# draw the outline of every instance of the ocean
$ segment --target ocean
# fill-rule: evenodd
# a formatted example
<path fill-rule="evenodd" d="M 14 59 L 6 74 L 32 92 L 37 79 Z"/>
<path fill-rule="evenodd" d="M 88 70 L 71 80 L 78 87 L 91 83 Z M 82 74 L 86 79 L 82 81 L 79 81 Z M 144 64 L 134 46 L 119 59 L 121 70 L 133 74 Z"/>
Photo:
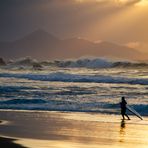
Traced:
<path fill-rule="evenodd" d="M 120 61 L 97 58 L 91 59 L 86 58 L 82 59 L 72 60 L 63 60 L 38 62 L 30 58 L 24 58 L 14 61 L 12 61 L 5 66 L 0 66 L 0 109 L 25 110 L 64 111 L 89 112 L 95 112 L 109 114 L 120 114 L 120 107 L 119 102 L 121 101 L 121 97 L 125 96 L 126 99 L 130 107 L 132 107 L 142 115 L 148 115 L 148 64 L 146 63 L 126 61 Z"/>

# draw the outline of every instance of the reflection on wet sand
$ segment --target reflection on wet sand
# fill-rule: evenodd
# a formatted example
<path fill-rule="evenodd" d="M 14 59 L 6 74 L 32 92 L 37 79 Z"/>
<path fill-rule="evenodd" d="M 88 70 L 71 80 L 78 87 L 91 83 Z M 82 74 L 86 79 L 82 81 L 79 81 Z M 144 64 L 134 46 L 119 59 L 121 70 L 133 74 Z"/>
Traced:
<path fill-rule="evenodd" d="M 10 124 L 2 125 L 0 127 L 0 134 L 5 136 L 18 137 L 19 140 L 15 142 L 31 148 L 37 148 L 35 147 L 41 148 L 45 147 L 46 148 L 50 147 L 59 148 L 106 148 L 110 147 L 115 148 L 124 147 L 131 148 L 129 147 L 140 148 L 139 147 L 146 148 L 148 145 L 148 136 L 147 129 L 148 131 L 148 126 L 144 124 L 134 123 L 134 119 L 131 121 L 120 121 L 120 116 L 106 115 L 93 114 L 85 113 L 69 113 L 63 112 L 65 113 L 57 112 L 16 112 L 0 112 L 0 119 L 4 120 L 8 120 Z M 142 123 L 142 121 L 139 122 Z"/>
<path fill-rule="evenodd" d="M 122 121 L 121 119 L 120 130 L 120 138 L 119 142 L 124 142 L 124 138 L 126 134 L 126 128 L 125 130 L 126 127 L 124 118 Z"/>

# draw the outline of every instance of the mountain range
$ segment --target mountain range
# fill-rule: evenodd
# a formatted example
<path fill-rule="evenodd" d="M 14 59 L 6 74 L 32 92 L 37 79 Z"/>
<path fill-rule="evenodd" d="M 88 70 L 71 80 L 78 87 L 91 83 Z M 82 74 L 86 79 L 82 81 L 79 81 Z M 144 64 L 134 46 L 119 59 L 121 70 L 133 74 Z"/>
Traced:
<path fill-rule="evenodd" d="M 50 60 L 57 59 L 78 58 L 83 56 L 108 57 L 118 58 L 125 59 L 142 59 L 142 58 L 146 59 L 148 56 L 142 53 L 135 49 L 129 48 L 126 46 L 104 41 L 96 43 L 85 39 L 79 38 L 60 39 L 49 33 L 43 30 L 39 29 L 17 40 L 10 42 L 0 42 L 0 56 L 7 59 L 11 59 L 28 56 L 39 59 L 52 59 Z"/>

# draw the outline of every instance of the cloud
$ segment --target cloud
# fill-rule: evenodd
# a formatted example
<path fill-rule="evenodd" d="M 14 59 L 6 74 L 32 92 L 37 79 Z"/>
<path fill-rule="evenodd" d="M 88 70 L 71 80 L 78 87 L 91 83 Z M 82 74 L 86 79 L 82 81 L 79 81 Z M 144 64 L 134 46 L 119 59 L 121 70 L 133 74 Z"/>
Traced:
<path fill-rule="evenodd" d="M 148 0 L 140 0 L 137 4 L 136 2 L 136 6 L 148 6 Z"/>
<path fill-rule="evenodd" d="M 142 0 L 114 0 L 115 2 L 128 5 L 132 5 L 140 2 Z"/>
<path fill-rule="evenodd" d="M 140 42 L 130 42 L 124 45 L 128 46 L 126 47 L 137 49 L 135 48 L 139 48 L 140 44 Z"/>
<path fill-rule="evenodd" d="M 114 3 L 114 4 L 122 4 L 123 5 L 124 4 L 124 5 L 132 5 L 132 4 L 135 4 L 140 2 L 141 3 L 141 0 L 74 0 L 75 2 L 78 2 L 78 3 L 86 3 L 86 2 L 94 3 L 94 2 L 97 2 L 97 3 L 102 3 L 102 2 L 109 3 L 109 4 L 113 4 Z M 142 1 L 143 1 L 143 0 Z M 145 1 L 145 0 L 144 1 Z"/>

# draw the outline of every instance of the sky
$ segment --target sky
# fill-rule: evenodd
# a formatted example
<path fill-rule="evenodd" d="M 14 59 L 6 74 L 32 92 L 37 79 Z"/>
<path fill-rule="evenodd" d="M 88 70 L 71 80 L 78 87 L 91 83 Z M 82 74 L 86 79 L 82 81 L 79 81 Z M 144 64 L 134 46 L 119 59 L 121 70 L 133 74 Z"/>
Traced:
<path fill-rule="evenodd" d="M 0 0 L 0 41 L 8 41 L 15 40 L 37 29 L 43 29 L 48 32 L 53 34 L 58 37 L 64 39 L 64 38 L 79 37 L 85 38 L 92 41 L 98 41 L 103 40 L 123 44 L 130 47 L 138 49 L 145 52 L 148 52 L 148 4 L 148 0 Z"/>

